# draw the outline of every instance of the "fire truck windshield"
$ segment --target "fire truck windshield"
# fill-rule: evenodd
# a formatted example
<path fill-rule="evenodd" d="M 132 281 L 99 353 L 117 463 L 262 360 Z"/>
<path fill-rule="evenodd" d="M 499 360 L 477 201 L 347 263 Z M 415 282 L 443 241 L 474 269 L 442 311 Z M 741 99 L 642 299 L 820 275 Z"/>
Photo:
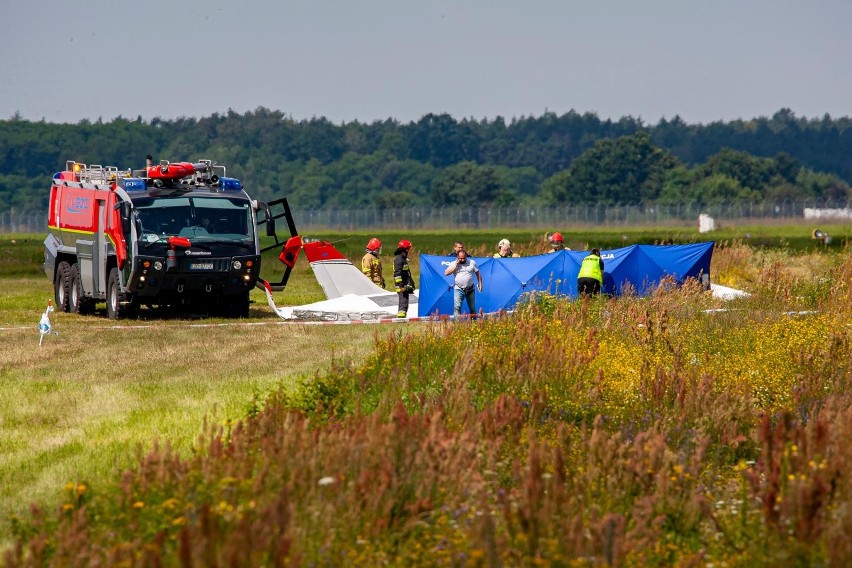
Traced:
<path fill-rule="evenodd" d="M 160 241 L 165 241 L 165 236 L 178 236 L 190 238 L 193 243 L 214 242 L 224 242 L 244 244 L 253 243 L 254 236 L 250 205 L 246 200 L 221 197 L 202 197 L 184 196 L 166 197 L 162 196 L 154 198 L 138 198 L 134 200 L 137 218 L 140 225 L 140 240 L 150 244 Z"/>

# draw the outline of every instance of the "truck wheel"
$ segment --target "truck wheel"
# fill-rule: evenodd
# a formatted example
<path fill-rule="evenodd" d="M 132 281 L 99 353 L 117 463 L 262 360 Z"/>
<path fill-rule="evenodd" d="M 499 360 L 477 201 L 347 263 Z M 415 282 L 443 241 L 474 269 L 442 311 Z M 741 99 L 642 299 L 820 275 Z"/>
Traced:
<path fill-rule="evenodd" d="M 228 316 L 234 318 L 249 318 L 249 308 L 250 304 L 249 293 L 245 293 L 237 296 L 230 300 L 227 310 L 228 312 Z"/>
<path fill-rule="evenodd" d="M 119 272 L 117 268 L 113 267 L 110 271 L 107 286 L 107 315 L 109 319 L 115 320 L 124 316 L 121 304 L 122 296 L 121 298 Z"/>
<path fill-rule="evenodd" d="M 90 298 L 86 298 L 83 294 L 83 290 L 79 264 L 75 263 L 71 265 L 70 274 L 69 308 L 72 313 L 76 313 L 82 315 L 92 313 L 94 307 L 94 303 Z"/>
<path fill-rule="evenodd" d="M 245 297 L 240 299 L 237 304 L 238 309 L 239 313 L 238 317 L 243 318 L 249 318 L 249 313 L 250 301 L 248 292 Z"/>
<path fill-rule="evenodd" d="M 70 267 L 69 302 L 69 310 L 73 313 L 80 313 L 80 311 L 82 300 L 82 285 L 80 275 L 79 265 L 75 263 Z"/>
<path fill-rule="evenodd" d="M 57 266 L 54 283 L 55 297 L 55 310 L 63 312 L 69 312 L 70 308 L 69 297 L 71 282 L 71 265 L 66 261 L 61 261 Z"/>

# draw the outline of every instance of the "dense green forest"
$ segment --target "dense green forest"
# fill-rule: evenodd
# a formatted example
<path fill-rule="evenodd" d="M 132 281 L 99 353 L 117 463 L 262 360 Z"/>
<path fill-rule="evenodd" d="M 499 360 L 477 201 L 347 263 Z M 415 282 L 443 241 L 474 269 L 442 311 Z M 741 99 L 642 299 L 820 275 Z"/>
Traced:
<path fill-rule="evenodd" d="M 286 194 L 298 208 L 394 208 L 412 205 L 557 204 L 587 202 L 610 204 L 802 200 L 843 207 L 852 195 L 852 118 L 805 119 L 784 108 L 769 118 L 691 125 L 677 117 L 650 125 L 629 116 L 616 121 L 573 112 L 512 119 L 458 120 L 446 114 L 429 114 L 407 125 L 394 120 L 334 124 L 323 118 L 296 121 L 281 112 L 260 108 L 242 115 L 231 111 L 202 118 L 115 120 L 66 124 L 26 121 L 17 116 L 0 122 L 0 210 L 45 209 L 50 177 L 69 160 L 126 168 L 143 168 L 145 154 L 172 161 L 212 159 L 228 167 L 228 175 L 239 177 L 252 195 L 261 199 Z"/>

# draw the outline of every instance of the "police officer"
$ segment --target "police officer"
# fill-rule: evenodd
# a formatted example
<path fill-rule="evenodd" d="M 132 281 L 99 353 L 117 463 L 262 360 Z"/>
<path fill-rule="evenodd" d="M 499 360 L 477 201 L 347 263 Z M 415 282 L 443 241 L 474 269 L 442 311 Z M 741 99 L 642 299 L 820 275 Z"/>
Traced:
<path fill-rule="evenodd" d="M 381 263 L 378 258 L 381 252 L 382 242 L 377 238 L 371 238 L 367 244 L 364 257 L 361 264 L 362 272 L 374 283 L 385 289 L 385 280 L 383 276 Z"/>
<path fill-rule="evenodd" d="M 412 247 L 412 243 L 405 239 L 399 241 L 395 254 L 394 261 L 394 282 L 396 290 L 398 294 L 398 309 L 397 318 L 406 318 L 409 304 L 409 295 L 413 292 L 415 288 L 413 279 L 410 273 L 408 262 L 408 255 Z"/>
<path fill-rule="evenodd" d="M 604 263 L 600 256 L 600 252 L 598 248 L 593 248 L 590 254 L 583 259 L 578 276 L 577 283 L 578 294 L 593 295 L 600 294 L 603 281 Z"/>

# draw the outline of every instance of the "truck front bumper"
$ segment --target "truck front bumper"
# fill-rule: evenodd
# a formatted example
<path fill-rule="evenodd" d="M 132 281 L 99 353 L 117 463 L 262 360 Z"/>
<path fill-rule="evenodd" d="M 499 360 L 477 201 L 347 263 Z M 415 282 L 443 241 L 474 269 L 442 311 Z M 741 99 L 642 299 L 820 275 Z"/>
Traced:
<path fill-rule="evenodd" d="M 260 256 L 250 256 L 219 258 L 200 257 L 180 258 L 171 267 L 166 259 L 160 257 L 138 257 L 134 259 L 133 266 L 126 287 L 141 299 L 185 297 L 194 297 L 207 295 L 216 296 L 227 296 L 245 294 L 255 286 L 260 269 Z"/>

